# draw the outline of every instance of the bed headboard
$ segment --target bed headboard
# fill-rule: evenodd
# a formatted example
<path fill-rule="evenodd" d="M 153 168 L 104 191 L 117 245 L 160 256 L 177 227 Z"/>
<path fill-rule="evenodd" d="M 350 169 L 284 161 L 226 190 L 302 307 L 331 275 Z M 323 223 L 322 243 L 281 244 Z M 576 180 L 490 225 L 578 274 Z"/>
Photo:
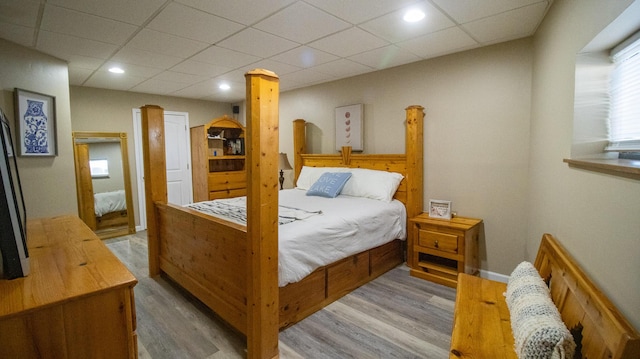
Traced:
<path fill-rule="evenodd" d="M 423 139 L 424 107 L 418 105 L 406 107 L 406 133 L 405 137 L 406 149 L 405 154 L 353 154 L 350 147 L 343 147 L 340 154 L 306 154 L 306 121 L 302 119 L 295 120 L 293 125 L 294 135 L 294 169 L 295 173 L 294 182 L 298 179 L 303 166 L 316 167 L 342 167 L 370 169 L 401 173 L 404 178 L 395 194 L 394 198 L 404 203 L 407 209 L 407 217 L 411 218 L 423 211 Z"/>
<path fill-rule="evenodd" d="M 640 354 L 640 335 L 630 324 L 603 293 L 595 286 L 569 254 L 551 234 L 544 234 L 538 252 L 535 265 L 541 276 L 548 282 L 553 300 L 561 314 L 563 320 L 575 338 L 582 338 L 576 341 L 583 358 L 610 358 L 614 359 L 631 358 L 638 358 Z"/>

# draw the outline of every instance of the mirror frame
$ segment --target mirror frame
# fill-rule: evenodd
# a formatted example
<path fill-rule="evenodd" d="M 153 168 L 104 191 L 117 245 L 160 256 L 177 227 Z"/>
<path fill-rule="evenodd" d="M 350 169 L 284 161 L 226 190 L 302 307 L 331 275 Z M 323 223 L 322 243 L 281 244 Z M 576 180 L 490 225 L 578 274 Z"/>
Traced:
<path fill-rule="evenodd" d="M 127 212 L 128 222 L 127 226 L 117 230 L 99 231 L 95 233 L 102 239 L 111 238 L 135 233 L 135 222 L 134 211 L 131 188 L 131 181 L 128 154 L 127 141 L 127 134 L 124 132 L 97 132 L 73 131 L 72 136 L 74 152 L 75 174 L 79 217 L 86 223 L 90 223 L 91 219 L 86 217 L 82 209 L 83 205 L 82 183 L 83 171 L 88 171 L 88 168 L 84 168 L 79 162 L 77 140 L 82 139 L 96 139 L 100 138 L 115 139 L 119 140 L 122 158 L 123 175 Z M 95 222 L 95 214 L 92 222 Z"/>

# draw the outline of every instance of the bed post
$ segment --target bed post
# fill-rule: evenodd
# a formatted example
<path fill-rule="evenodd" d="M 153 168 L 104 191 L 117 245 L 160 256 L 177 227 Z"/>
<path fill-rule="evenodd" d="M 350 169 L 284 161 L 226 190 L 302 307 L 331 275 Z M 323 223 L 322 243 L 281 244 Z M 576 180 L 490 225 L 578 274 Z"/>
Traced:
<path fill-rule="evenodd" d="M 160 274 L 159 257 L 159 237 L 156 214 L 154 203 L 157 202 L 167 203 L 165 139 L 164 134 L 164 109 L 155 105 L 146 105 L 141 108 L 142 136 L 143 156 L 146 200 L 148 248 L 149 275 L 154 276 Z"/>
<path fill-rule="evenodd" d="M 247 148 L 247 221 L 248 250 L 247 293 L 247 358 L 266 359 L 279 357 L 278 341 L 279 325 L 278 249 L 278 205 L 279 185 L 278 181 L 279 125 L 279 79 L 275 73 L 266 70 L 256 69 L 246 73 L 247 134 L 250 144 Z"/>
<path fill-rule="evenodd" d="M 294 156 L 294 187 L 296 183 L 302 168 L 302 159 L 301 155 L 306 153 L 306 121 L 303 119 L 297 119 L 293 121 L 293 134 Z"/>
<path fill-rule="evenodd" d="M 424 197 L 423 193 L 424 189 L 423 180 L 423 164 L 424 144 L 423 140 L 424 116 L 424 107 L 417 105 L 406 107 L 406 159 L 407 201 L 406 205 L 407 213 L 407 219 L 411 218 L 419 214 L 423 211 L 423 207 Z"/>

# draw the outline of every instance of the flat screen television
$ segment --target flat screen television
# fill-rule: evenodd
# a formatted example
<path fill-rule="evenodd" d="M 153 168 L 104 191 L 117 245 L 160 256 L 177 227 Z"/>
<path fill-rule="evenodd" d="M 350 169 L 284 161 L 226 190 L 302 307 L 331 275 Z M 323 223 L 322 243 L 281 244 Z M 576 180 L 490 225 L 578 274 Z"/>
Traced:
<path fill-rule="evenodd" d="M 11 279 L 27 276 L 30 269 L 26 233 L 26 210 L 18 170 L 15 150 L 8 121 L 4 113 L 0 107 L 0 133 L 1 137 L 0 144 L 0 177 L 1 181 L 0 186 L 0 248 L 2 263 L 2 272 L 0 277 Z"/>

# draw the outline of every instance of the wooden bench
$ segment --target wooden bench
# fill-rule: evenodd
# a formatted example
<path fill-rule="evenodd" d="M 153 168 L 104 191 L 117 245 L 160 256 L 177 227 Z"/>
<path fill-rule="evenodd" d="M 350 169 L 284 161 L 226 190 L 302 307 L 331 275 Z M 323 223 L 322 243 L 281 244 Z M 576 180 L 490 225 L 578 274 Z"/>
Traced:
<path fill-rule="evenodd" d="M 640 358 L 640 334 L 629 323 L 609 300 L 591 281 L 568 253 L 552 235 L 544 234 L 534 265 L 542 277 L 549 285 L 552 298 L 561 315 L 564 322 L 576 339 L 578 357 L 593 359 L 598 358 Z M 506 284 L 461 273 L 458 280 L 450 354 L 450 359 L 465 358 L 517 358 L 515 351 L 509 311 L 505 300 Z"/>

